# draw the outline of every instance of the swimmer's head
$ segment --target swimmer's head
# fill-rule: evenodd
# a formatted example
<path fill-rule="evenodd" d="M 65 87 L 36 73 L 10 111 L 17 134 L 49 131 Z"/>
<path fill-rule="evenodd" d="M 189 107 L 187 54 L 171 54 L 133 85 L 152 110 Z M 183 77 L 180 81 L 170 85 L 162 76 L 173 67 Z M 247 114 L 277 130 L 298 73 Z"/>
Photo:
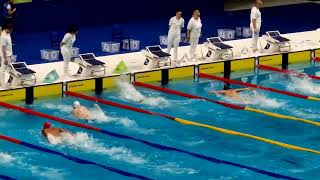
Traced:
<path fill-rule="evenodd" d="M 51 126 L 50 122 L 45 122 L 43 125 L 43 129 L 47 129 L 51 127 Z"/>
<path fill-rule="evenodd" d="M 80 102 L 79 101 L 75 101 L 73 104 L 73 108 L 77 108 L 80 107 Z"/>

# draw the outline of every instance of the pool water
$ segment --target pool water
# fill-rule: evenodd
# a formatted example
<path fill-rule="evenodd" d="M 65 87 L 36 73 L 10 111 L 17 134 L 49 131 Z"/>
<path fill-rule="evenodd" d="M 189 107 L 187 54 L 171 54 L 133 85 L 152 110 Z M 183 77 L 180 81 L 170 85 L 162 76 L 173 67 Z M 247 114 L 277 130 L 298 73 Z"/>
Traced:
<path fill-rule="evenodd" d="M 100 104 L 101 110 L 94 108 L 94 102 L 72 97 L 55 97 L 36 101 L 33 105 L 26 105 L 22 103 L 14 103 L 26 108 L 97 127 L 113 132 L 127 135 L 152 142 L 177 148 L 232 162 L 241 164 L 292 177 L 303 179 L 313 179 L 320 176 L 320 155 L 288 149 L 250 139 L 220 133 L 199 127 L 185 126 L 165 118 L 148 115 Z M 66 125 L 56 122 L 50 121 L 54 126 L 65 128 L 75 133 L 75 137 L 66 137 L 63 144 L 50 144 L 41 134 L 42 124 L 48 120 L 18 112 L 0 108 L 0 122 L 1 134 L 16 138 L 37 145 L 133 173 L 156 179 L 274 179 L 272 177 L 234 166 L 221 163 L 214 163 L 182 153 L 160 150 L 135 141 L 112 137 L 96 132 Z M 104 91 L 100 98 L 193 121 L 263 137 L 316 150 L 320 149 L 320 136 L 319 127 L 312 125 L 284 119 L 279 119 L 246 111 L 236 110 L 202 100 L 189 99 L 139 87 L 134 87 L 129 83 L 119 82 L 117 89 Z M 20 179 L 116 179 L 127 179 L 128 177 L 94 166 L 78 164 L 55 155 L 49 154 L 0 140 L 0 174 Z M 320 113 L 318 102 L 283 95 L 260 90 L 241 92 L 241 96 L 247 100 L 247 106 L 272 112 L 318 121 Z M 260 71 L 260 74 L 247 73 L 239 77 L 235 73 L 232 78 L 292 92 L 318 97 L 320 90 L 320 85 L 318 81 L 275 73 Z M 223 83 L 205 79 L 187 79 L 168 83 L 164 87 L 200 96 L 235 104 L 239 102 L 218 95 L 208 94 L 208 91 L 223 89 Z M 77 119 L 71 115 L 72 105 L 75 100 L 79 101 L 94 112 L 94 120 L 88 122 Z M 319 68 L 302 66 L 297 69 L 310 73 L 316 73 Z M 91 92 L 84 92 L 85 95 L 96 96 Z M 232 86 L 233 89 L 241 86 Z M 161 86 L 158 82 L 153 84 Z"/>

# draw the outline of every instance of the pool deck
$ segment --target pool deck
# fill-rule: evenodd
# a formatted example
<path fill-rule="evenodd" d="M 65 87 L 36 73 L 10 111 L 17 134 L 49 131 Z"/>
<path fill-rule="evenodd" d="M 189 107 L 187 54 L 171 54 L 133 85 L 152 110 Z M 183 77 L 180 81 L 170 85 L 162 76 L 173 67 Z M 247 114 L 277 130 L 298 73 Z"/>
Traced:
<path fill-rule="evenodd" d="M 145 57 L 141 52 L 135 52 L 131 53 L 113 55 L 97 57 L 97 59 L 102 61 L 106 63 L 106 74 L 102 77 L 114 76 L 119 74 L 113 74 L 113 70 L 115 69 L 119 62 L 124 61 L 128 69 L 128 74 L 133 74 L 139 72 L 141 72 L 157 70 L 157 68 L 153 68 L 150 62 L 148 66 L 144 65 Z M 281 34 L 285 37 L 291 39 L 291 50 L 288 52 L 312 51 L 320 49 L 320 31 L 316 30 L 312 31 L 301 32 L 286 34 Z M 265 35 L 260 38 L 259 51 L 255 53 L 251 52 L 250 43 L 252 39 L 243 39 L 237 40 L 225 41 L 226 44 L 233 46 L 233 59 L 238 59 L 257 58 L 263 56 L 267 56 L 277 54 L 283 54 L 279 52 L 268 52 L 267 50 L 263 50 L 267 43 Z M 28 67 L 36 72 L 37 83 L 33 86 L 45 85 L 41 83 L 44 79 L 48 72 L 55 69 L 60 76 L 62 76 L 63 68 L 63 63 L 62 61 L 56 62 L 41 64 L 31 65 Z M 222 60 L 208 61 L 201 56 L 203 50 L 204 57 L 207 52 L 207 48 L 203 45 L 198 45 L 197 52 L 196 51 L 197 57 L 196 61 L 182 63 L 178 66 L 188 66 L 192 65 L 197 66 L 200 64 L 207 64 L 211 62 L 225 61 L 227 60 Z M 91 79 L 94 77 L 77 76 L 79 77 L 69 77 L 65 79 L 60 78 L 56 83 L 62 83 L 86 79 Z M 189 46 L 184 46 L 179 48 L 178 60 L 181 59 L 185 54 L 189 54 Z M 71 71 L 76 72 L 78 68 L 75 63 L 71 65 Z M 4 90 L 22 88 L 22 87 L 17 85 L 13 85 L 9 88 L 0 90 Z M 249 52 L 245 54 L 241 54 L 242 48 L 247 48 Z M 179 67 L 177 66 L 173 66 L 169 68 Z"/>

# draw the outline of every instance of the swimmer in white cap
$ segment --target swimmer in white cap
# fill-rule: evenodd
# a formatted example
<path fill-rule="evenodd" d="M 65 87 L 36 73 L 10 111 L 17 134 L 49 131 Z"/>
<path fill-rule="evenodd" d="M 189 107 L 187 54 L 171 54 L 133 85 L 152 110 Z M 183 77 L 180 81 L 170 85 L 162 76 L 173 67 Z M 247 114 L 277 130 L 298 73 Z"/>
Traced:
<path fill-rule="evenodd" d="M 73 104 L 73 111 L 72 111 L 74 116 L 80 119 L 89 120 L 91 119 L 90 111 L 84 106 L 81 106 L 80 102 L 79 101 L 75 101 Z"/>

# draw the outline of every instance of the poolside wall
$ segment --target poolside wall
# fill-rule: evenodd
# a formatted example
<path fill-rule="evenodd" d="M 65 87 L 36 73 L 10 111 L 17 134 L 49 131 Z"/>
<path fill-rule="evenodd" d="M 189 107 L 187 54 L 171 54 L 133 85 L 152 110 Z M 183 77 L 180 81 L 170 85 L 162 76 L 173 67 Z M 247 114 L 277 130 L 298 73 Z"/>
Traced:
<path fill-rule="evenodd" d="M 320 49 L 315 49 L 313 50 L 309 50 L 285 53 L 274 54 L 272 55 L 241 59 L 237 59 L 224 61 L 219 61 L 186 66 L 163 69 L 157 69 L 149 71 L 130 73 L 123 76 L 121 80 L 129 82 L 156 82 L 165 84 L 173 80 L 177 80 L 185 78 L 196 78 L 196 73 L 203 73 L 220 75 L 226 78 L 230 78 L 231 73 L 243 71 L 256 72 L 256 65 L 260 64 L 269 66 L 286 68 L 291 64 L 305 62 L 312 62 L 312 57 L 320 54 Z M 0 97 L 1 101 L 24 101 L 29 104 L 33 103 L 34 100 L 45 97 L 54 96 L 63 96 L 65 90 L 77 92 L 86 91 L 94 91 L 98 94 L 102 92 L 105 89 L 110 89 L 116 87 L 116 78 L 121 76 L 119 75 L 115 75 L 111 76 L 94 78 L 53 84 L 34 86 L 0 91 Z"/>

